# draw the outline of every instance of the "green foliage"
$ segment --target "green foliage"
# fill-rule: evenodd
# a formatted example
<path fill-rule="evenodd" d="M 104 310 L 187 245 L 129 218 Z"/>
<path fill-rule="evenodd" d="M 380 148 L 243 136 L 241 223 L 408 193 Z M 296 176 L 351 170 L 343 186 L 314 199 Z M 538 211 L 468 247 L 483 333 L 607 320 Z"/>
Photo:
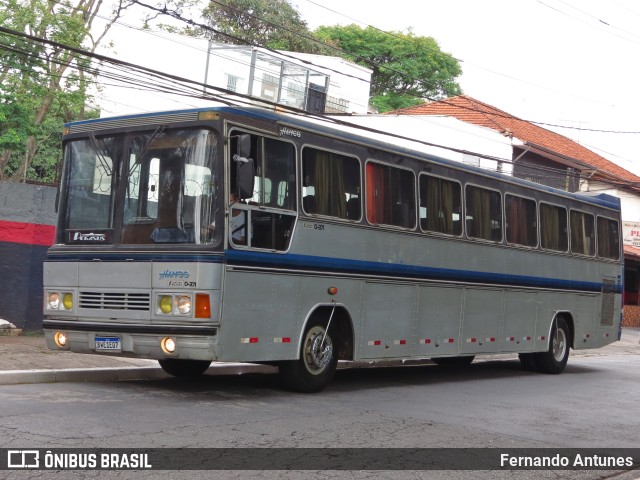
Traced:
<path fill-rule="evenodd" d="M 345 58 L 373 70 L 371 86 L 371 94 L 380 109 L 404 105 L 412 100 L 418 102 L 422 99 L 440 98 L 458 95 L 462 92 L 455 79 L 461 74 L 460 65 L 456 59 L 440 50 L 438 43 L 431 37 L 416 36 L 412 33 L 391 32 L 387 33 L 371 27 L 361 28 L 356 25 L 347 26 L 321 26 L 315 32 L 316 36 L 325 42 L 339 47 L 344 53 Z"/>
<path fill-rule="evenodd" d="M 64 47 L 50 45 L 22 37 L 20 32 L 68 46 L 94 51 L 102 37 L 90 28 L 102 4 L 102 0 L 81 0 L 57 2 L 46 0 L 5 0 L 0 6 L 0 25 L 17 33 L 0 33 L 0 179 L 20 181 L 28 180 L 44 182 L 55 181 L 57 169 L 62 156 L 60 138 L 64 122 L 87 117 L 85 104 L 90 101 L 89 86 L 97 79 L 86 70 L 90 65 L 89 57 L 75 53 Z M 113 13 L 114 17 L 105 24 L 107 30 L 124 8 L 121 2 Z"/>
<path fill-rule="evenodd" d="M 29 111 L 24 103 L 17 100 L 14 95 L 4 92 L 0 92 L 0 151 L 7 149 L 14 150 L 19 150 L 25 143 L 26 139 L 30 133 L 29 115 Z"/>
<path fill-rule="evenodd" d="M 393 92 L 382 95 L 379 95 L 371 97 L 370 102 L 371 106 L 375 108 L 379 113 L 417 106 L 425 102 L 424 100 L 413 96 L 399 94 Z"/>
<path fill-rule="evenodd" d="M 327 51 L 325 47 L 314 39 L 306 23 L 301 17 L 298 11 L 286 0 L 212 0 L 204 10 L 203 15 L 211 27 L 222 33 L 214 33 L 207 31 L 198 33 L 220 43 L 244 45 L 250 44 L 263 46 L 274 49 L 310 53 L 320 53 Z"/>

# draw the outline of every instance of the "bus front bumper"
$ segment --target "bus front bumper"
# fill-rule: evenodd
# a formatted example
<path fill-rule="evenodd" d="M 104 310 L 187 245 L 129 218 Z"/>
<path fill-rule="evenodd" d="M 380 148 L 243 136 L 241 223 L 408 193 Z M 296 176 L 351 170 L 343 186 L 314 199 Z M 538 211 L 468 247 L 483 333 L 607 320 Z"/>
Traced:
<path fill-rule="evenodd" d="M 207 326 L 181 327 L 138 325 L 94 325 L 86 323 L 44 320 L 43 327 L 48 349 L 89 354 L 110 355 L 135 358 L 158 359 L 172 358 L 190 360 L 217 360 L 217 328 Z"/>

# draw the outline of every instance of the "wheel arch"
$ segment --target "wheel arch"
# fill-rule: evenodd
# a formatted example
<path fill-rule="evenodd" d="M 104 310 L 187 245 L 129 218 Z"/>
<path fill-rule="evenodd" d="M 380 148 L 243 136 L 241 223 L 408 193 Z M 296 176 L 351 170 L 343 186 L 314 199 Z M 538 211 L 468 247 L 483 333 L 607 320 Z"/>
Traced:
<path fill-rule="evenodd" d="M 317 320 L 323 320 L 327 323 L 331 317 L 331 322 L 329 329 L 337 349 L 338 360 L 353 360 L 354 354 L 354 331 L 352 318 L 347 308 L 342 304 L 322 304 L 314 307 L 309 313 L 304 323 L 302 331 L 304 332 L 310 322 Z M 335 306 L 332 318 L 331 313 Z"/>
<path fill-rule="evenodd" d="M 561 318 L 565 320 L 569 330 L 569 346 L 574 349 L 575 329 L 574 318 L 570 311 L 557 311 L 554 315 L 553 320 L 550 325 L 547 336 L 549 342 L 551 338 L 551 331 L 555 324 L 557 319 Z"/>

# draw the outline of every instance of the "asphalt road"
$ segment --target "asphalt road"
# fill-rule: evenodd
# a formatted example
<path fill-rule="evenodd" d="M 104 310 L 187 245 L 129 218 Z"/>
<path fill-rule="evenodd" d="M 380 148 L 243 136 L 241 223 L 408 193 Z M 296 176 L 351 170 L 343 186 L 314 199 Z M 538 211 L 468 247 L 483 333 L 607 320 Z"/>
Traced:
<path fill-rule="evenodd" d="M 280 447 L 284 448 L 357 447 L 469 447 L 519 448 L 547 447 L 640 448 L 640 355 L 615 351 L 603 354 L 574 356 L 563 375 L 543 375 L 521 371 L 517 360 L 481 361 L 461 370 L 434 366 L 341 370 L 325 393 L 313 395 L 294 394 L 281 390 L 275 374 L 207 375 L 198 384 L 172 379 L 94 383 L 87 382 L 0 386 L 0 448 L 141 448 Z M 470 478 L 640 479 L 640 472 L 586 471 L 319 471 L 314 471 L 70 472 L 0 472 L 0 478 L 126 478 L 409 478 Z"/>

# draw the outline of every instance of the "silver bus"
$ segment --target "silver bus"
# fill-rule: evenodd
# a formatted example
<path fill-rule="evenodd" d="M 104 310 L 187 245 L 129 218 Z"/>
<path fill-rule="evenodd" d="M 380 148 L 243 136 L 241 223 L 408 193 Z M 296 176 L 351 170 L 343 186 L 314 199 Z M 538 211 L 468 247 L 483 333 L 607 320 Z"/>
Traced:
<path fill-rule="evenodd" d="M 49 249 L 44 267 L 44 328 L 49 348 L 85 353 L 157 359 L 164 370 L 175 376 L 198 376 L 213 362 L 252 362 L 276 365 L 286 387 L 303 392 L 321 391 L 333 377 L 338 362 L 432 359 L 436 364 L 466 364 L 481 354 L 518 353 L 524 369 L 560 374 L 566 366 L 570 348 L 591 350 L 619 339 L 623 269 L 620 236 L 620 203 L 617 197 L 569 193 L 427 154 L 357 129 L 255 107 L 243 108 L 227 106 L 82 121 L 66 125 L 55 244 Z"/>

